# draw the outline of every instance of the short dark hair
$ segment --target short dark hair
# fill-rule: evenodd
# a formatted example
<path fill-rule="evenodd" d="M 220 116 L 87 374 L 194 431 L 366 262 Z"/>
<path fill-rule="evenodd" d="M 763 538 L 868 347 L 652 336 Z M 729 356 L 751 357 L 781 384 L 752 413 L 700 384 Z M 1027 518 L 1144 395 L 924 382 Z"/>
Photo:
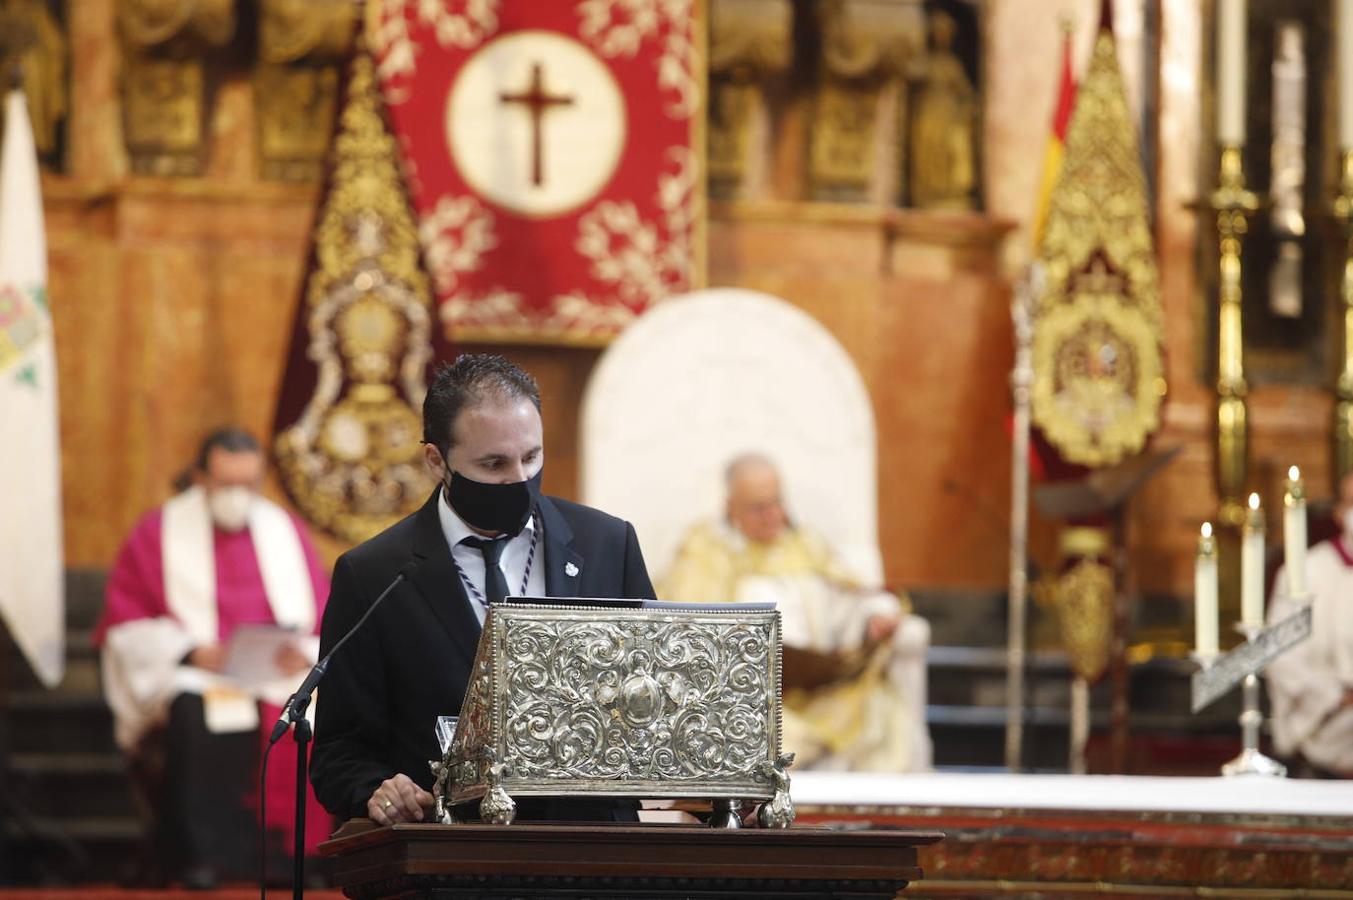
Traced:
<path fill-rule="evenodd" d="M 252 434 L 242 428 L 234 426 L 226 426 L 213 431 L 205 437 L 200 447 L 195 465 L 197 470 L 204 473 L 207 471 L 209 458 L 213 450 L 220 449 L 230 453 L 242 453 L 246 452 L 261 453 L 261 446 Z"/>
<path fill-rule="evenodd" d="M 529 400 L 540 412 L 541 402 L 538 384 L 530 374 L 505 358 L 494 354 L 461 354 L 452 363 L 442 365 L 436 371 L 423 403 L 423 441 L 436 447 L 446 457 L 453 442 L 453 426 L 462 410 L 491 398 L 507 400 Z"/>

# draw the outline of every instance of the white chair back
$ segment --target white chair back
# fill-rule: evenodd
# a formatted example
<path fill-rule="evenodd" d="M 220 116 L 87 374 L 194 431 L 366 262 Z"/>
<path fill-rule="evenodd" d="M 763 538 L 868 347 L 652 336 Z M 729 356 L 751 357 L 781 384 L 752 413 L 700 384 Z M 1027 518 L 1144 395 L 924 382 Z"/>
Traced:
<path fill-rule="evenodd" d="M 582 501 L 633 522 L 655 583 L 665 574 L 686 531 L 696 521 L 722 516 L 725 466 L 736 455 L 752 451 L 767 454 L 779 467 L 791 518 L 827 538 L 853 572 L 870 584 L 881 584 L 883 575 L 878 542 L 875 426 L 869 396 L 857 369 L 834 337 L 813 318 L 782 300 L 749 290 L 723 288 L 701 291 L 668 300 L 642 316 L 604 352 L 584 394 L 580 440 Z"/>

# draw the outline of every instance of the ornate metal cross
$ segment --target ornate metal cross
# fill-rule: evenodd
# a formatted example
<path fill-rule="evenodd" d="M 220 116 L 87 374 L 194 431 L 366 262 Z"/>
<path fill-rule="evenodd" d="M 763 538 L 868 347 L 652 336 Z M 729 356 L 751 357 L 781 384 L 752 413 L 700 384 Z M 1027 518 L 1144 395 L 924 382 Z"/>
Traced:
<path fill-rule="evenodd" d="M 1241 754 L 1223 767 L 1223 774 L 1258 774 L 1284 776 L 1287 769 L 1279 763 L 1264 756 L 1258 750 L 1259 732 L 1262 716 L 1259 708 L 1258 673 L 1268 662 L 1309 637 L 1312 630 L 1312 607 L 1308 601 L 1297 613 L 1268 628 L 1246 630 L 1247 640 L 1226 654 L 1211 660 L 1201 660 L 1201 668 L 1192 675 L 1192 710 L 1195 714 L 1215 701 L 1238 683 L 1244 684 L 1244 709 L 1239 720 L 1242 727 L 1243 747 Z"/>

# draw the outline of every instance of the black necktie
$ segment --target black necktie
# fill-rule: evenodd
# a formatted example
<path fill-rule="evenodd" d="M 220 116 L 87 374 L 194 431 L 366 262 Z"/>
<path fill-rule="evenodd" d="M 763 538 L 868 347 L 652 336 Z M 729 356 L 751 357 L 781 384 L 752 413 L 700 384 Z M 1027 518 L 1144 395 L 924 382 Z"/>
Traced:
<path fill-rule="evenodd" d="M 489 604 L 502 600 L 509 594 L 505 575 L 499 566 L 501 555 L 508 542 L 507 539 L 492 540 L 473 537 L 467 537 L 461 542 L 477 549 L 483 554 L 485 565 L 485 602 Z"/>

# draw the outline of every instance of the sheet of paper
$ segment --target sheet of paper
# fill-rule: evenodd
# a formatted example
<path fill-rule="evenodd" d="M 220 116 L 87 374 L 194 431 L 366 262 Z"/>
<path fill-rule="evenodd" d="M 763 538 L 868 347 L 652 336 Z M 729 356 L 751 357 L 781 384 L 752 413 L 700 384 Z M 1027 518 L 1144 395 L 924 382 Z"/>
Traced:
<path fill-rule="evenodd" d="M 227 647 L 227 657 L 222 674 L 242 689 L 257 695 L 277 682 L 294 682 L 292 689 L 301 682 L 304 672 L 286 674 L 277 665 L 278 654 L 286 644 L 294 644 L 314 663 L 319 640 L 311 635 L 302 635 L 293 630 L 274 625 L 242 625 L 235 630 Z"/>

